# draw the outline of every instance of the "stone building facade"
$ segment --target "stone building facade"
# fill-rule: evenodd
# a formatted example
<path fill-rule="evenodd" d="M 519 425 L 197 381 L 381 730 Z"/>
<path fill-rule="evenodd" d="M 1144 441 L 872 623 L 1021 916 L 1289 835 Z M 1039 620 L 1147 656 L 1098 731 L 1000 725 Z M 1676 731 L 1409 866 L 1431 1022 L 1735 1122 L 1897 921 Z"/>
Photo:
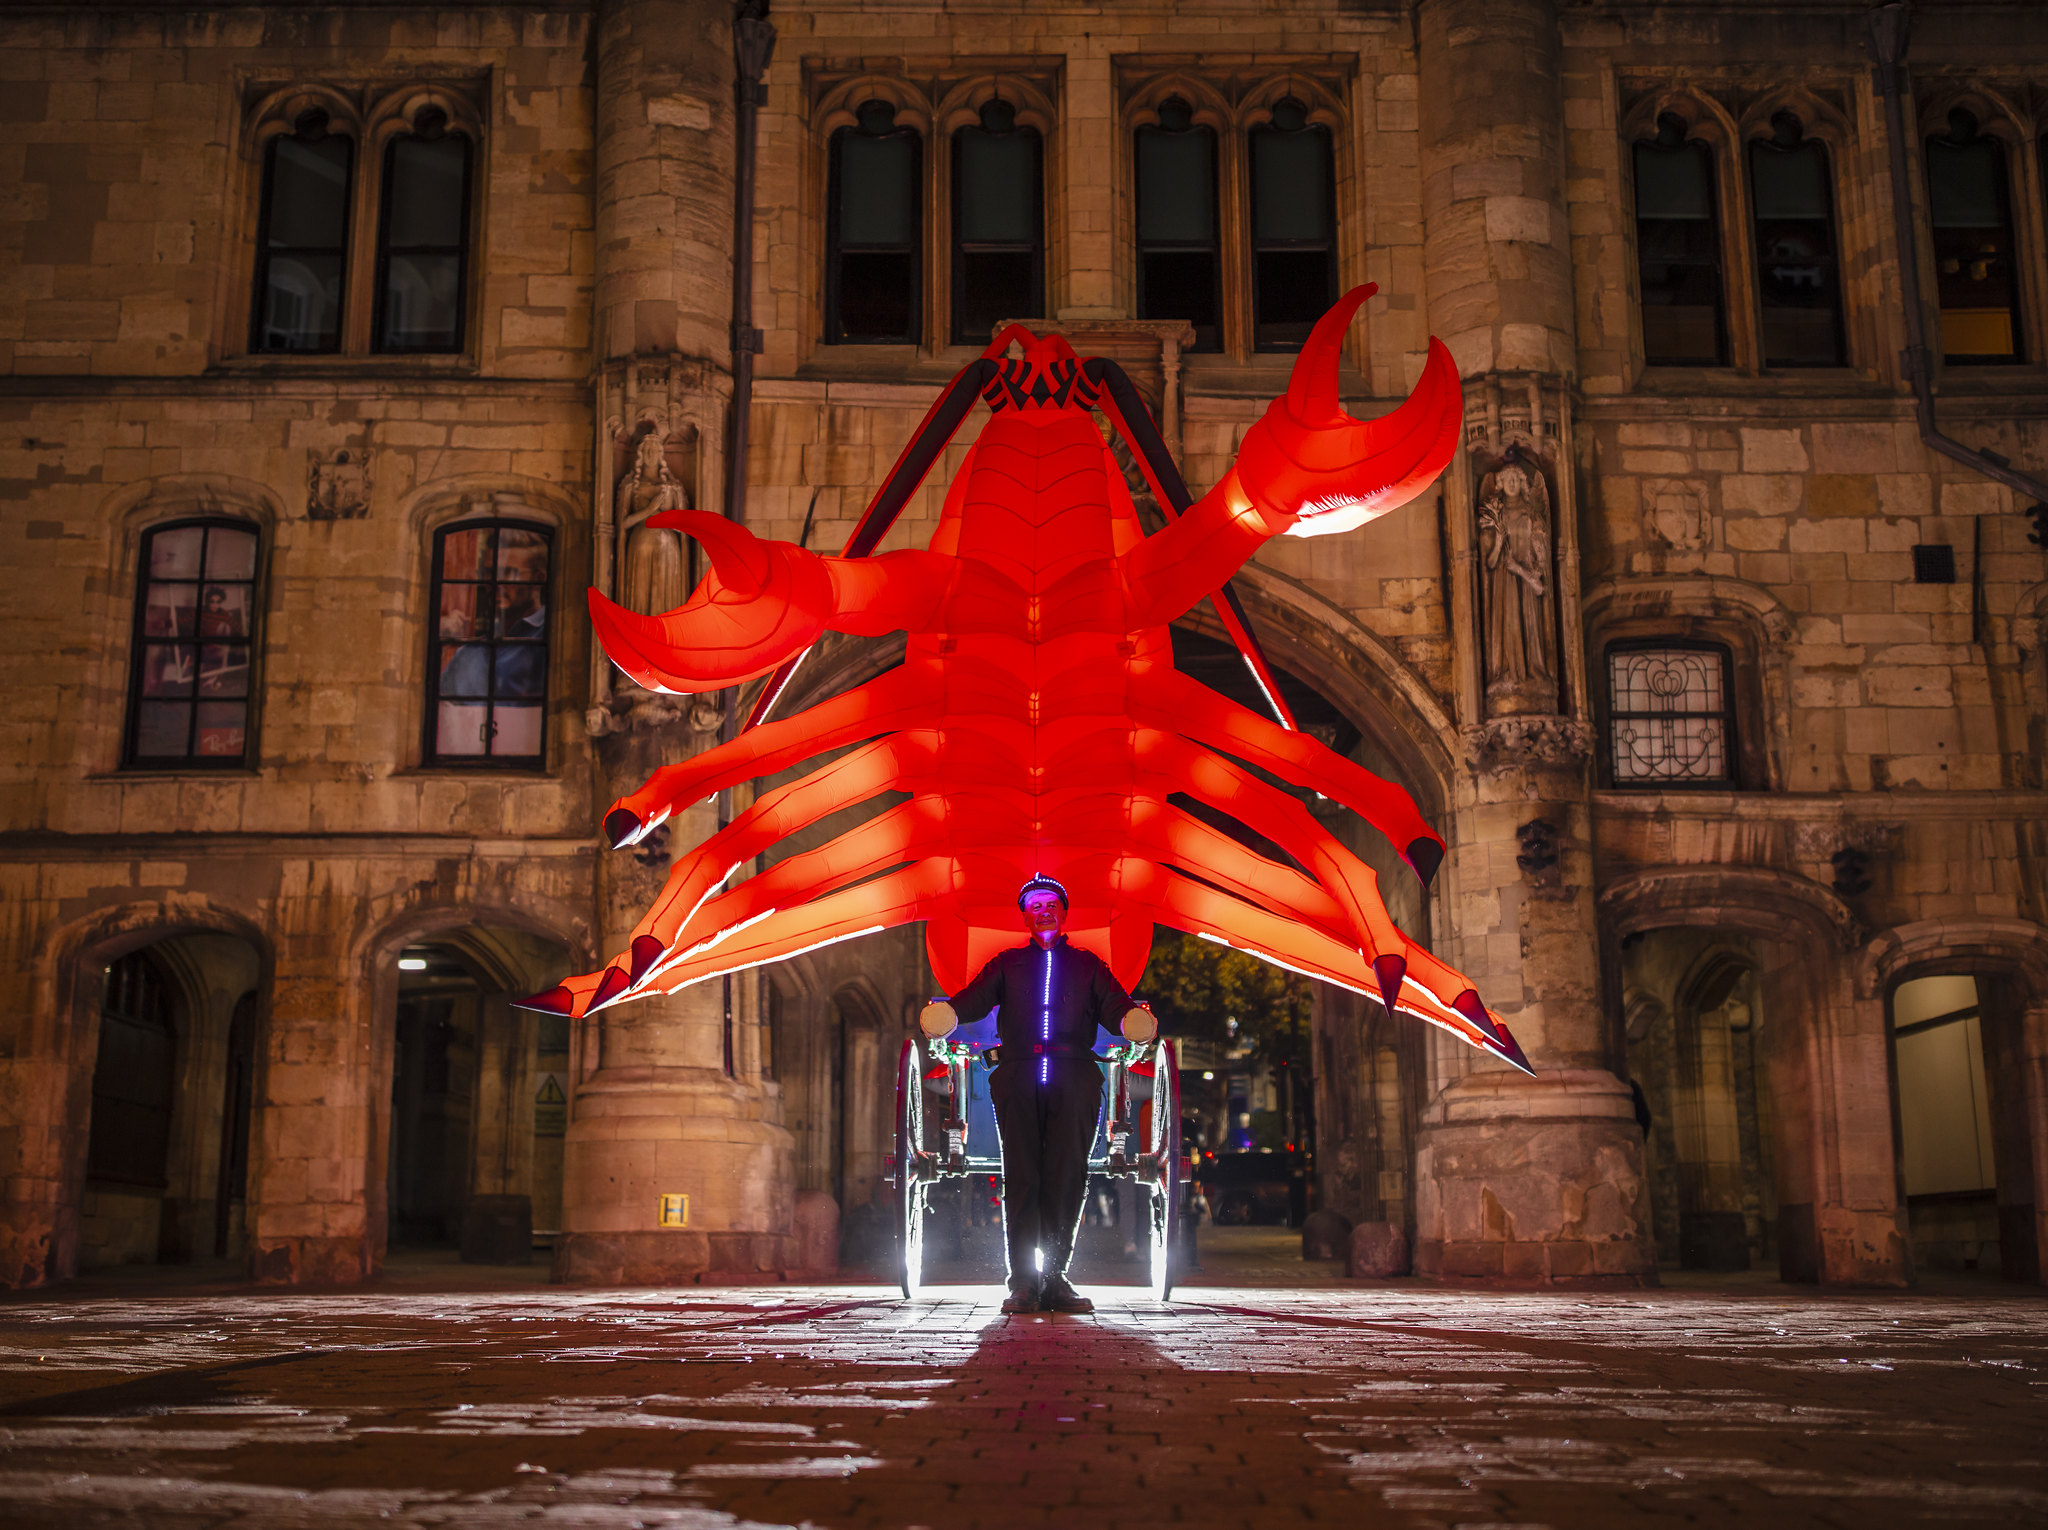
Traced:
<path fill-rule="evenodd" d="M 1863 6 L 1413 0 L 960 8 L 860 0 L 780 7 L 758 107 L 750 324 L 735 328 L 736 20 L 724 0 L 176 6 L 108 3 L 1 7 L 0 543 L 7 551 L 0 854 L 9 991 L 0 1005 L 0 1282 L 30 1285 L 121 1260 L 238 1258 L 265 1281 L 358 1281 L 408 1239 L 503 1258 L 548 1231 L 561 1278 L 595 1282 L 805 1269 L 831 1257 L 798 1233 L 875 1197 L 894 1052 L 929 984 L 916 931 L 894 932 L 561 1027 L 508 1003 L 610 953 L 714 807 L 679 814 L 664 843 L 600 852 L 598 817 L 657 763 L 714 742 L 725 714 L 646 695 L 607 669 L 579 619 L 585 585 L 658 609 L 688 585 L 689 551 L 644 520 L 671 505 L 737 506 L 757 533 L 836 547 L 944 381 L 986 342 L 963 333 L 962 133 L 1036 133 L 1039 316 L 1133 370 L 1198 493 L 1287 377 L 1286 273 L 1381 286 L 1353 334 L 1345 396 L 1361 415 L 1391 407 L 1440 335 L 1466 379 L 1465 443 L 1438 492 L 1348 537 L 1271 545 L 1238 583 L 1271 656 L 1353 757 L 1407 785 L 1452 849 L 1428 896 L 1347 814 L 1332 822 L 1381 871 L 1395 917 L 1472 975 L 1540 1070 L 1529 1080 L 1334 989 L 1318 995 L 1318 1193 L 1346 1217 L 1403 1226 L 1421 1272 L 1531 1282 L 1653 1279 L 1657 1265 L 1767 1265 L 1821 1283 L 1898 1284 L 1943 1265 L 2037 1280 L 2048 1215 L 2048 560 L 2013 487 L 1924 441 L 1902 350 L 1929 334 L 1943 431 L 2022 470 L 2048 471 L 2048 21 L 2028 5 L 1930 3 L 1913 22 L 1905 136 L 1889 134 Z M 1212 211 L 1206 313 L 1157 311 L 1171 270 L 1140 225 L 1143 133 L 1209 144 Z M 860 244 L 839 200 L 848 134 L 911 147 L 905 238 Z M 1258 199 L 1267 134 L 1322 134 L 1333 225 L 1319 246 Z M 798 704 L 886 666 L 889 644 L 831 643 L 800 672 Z M 921 543 L 976 426 L 971 419 L 891 539 Z M 896 338 L 861 335 L 848 295 L 902 279 Z M 736 345 L 755 345 L 744 465 L 731 457 Z"/>

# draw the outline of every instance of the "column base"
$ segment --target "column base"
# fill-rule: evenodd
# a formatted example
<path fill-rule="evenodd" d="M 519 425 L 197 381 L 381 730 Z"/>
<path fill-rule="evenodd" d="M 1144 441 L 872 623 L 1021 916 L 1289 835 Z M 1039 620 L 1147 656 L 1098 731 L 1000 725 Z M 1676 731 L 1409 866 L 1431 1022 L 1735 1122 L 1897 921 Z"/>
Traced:
<path fill-rule="evenodd" d="M 362 1283 L 372 1273 L 365 1241 L 361 1236 L 257 1237 L 250 1255 L 249 1267 L 252 1280 L 262 1285 L 352 1285 Z"/>
<path fill-rule="evenodd" d="M 1556 1070 L 1532 1079 L 1503 1071 L 1471 1075 L 1442 1092 L 1424 1113 L 1418 1140 L 1416 1272 L 1423 1275 L 1517 1286 L 1649 1286 L 1657 1280 L 1642 1139 L 1628 1086 L 1602 1070 Z"/>
<path fill-rule="evenodd" d="M 671 1231 L 564 1234 L 556 1243 L 552 1276 L 555 1283 L 600 1286 L 657 1286 L 694 1284 L 705 1281 L 757 1281 L 782 1277 L 797 1267 L 798 1255 L 794 1237 L 761 1233 Z"/>

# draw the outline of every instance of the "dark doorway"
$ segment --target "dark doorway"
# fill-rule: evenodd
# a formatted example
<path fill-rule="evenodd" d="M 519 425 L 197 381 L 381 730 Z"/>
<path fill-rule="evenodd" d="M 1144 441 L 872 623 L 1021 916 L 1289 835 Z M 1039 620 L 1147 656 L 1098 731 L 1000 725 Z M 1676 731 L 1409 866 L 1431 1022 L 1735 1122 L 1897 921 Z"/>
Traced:
<path fill-rule="evenodd" d="M 389 1242 L 392 1247 L 445 1247 L 458 1242 L 469 1173 L 469 1145 L 476 1064 L 476 1027 L 479 985 L 467 964 L 438 948 L 417 948 L 400 957 L 401 984 L 397 1009 L 388 1186 Z"/>

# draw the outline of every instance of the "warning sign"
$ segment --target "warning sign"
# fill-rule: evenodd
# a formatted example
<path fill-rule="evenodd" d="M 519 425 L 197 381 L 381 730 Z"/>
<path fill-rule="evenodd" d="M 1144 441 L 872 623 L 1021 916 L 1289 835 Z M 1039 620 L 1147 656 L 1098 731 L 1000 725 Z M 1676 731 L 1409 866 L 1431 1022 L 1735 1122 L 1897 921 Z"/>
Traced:
<path fill-rule="evenodd" d="M 567 1118 L 567 1098 L 561 1075 L 552 1072 L 542 1074 L 535 1096 L 534 1134 L 538 1137 L 560 1137 L 565 1135 Z"/>

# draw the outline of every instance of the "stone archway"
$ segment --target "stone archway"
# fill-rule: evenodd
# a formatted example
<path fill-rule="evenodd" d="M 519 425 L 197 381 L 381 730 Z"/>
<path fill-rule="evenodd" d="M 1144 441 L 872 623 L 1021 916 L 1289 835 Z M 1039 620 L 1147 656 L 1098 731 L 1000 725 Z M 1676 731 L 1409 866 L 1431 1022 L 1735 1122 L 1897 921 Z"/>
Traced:
<path fill-rule="evenodd" d="M 1887 1060 L 1881 1018 L 1858 1001 L 1852 959 L 1855 919 L 1835 894 L 1796 875 L 1756 868 L 1679 867 L 1638 871 L 1607 886 L 1598 901 L 1608 991 L 1625 993 L 1623 947 L 1631 938 L 1658 931 L 1705 931 L 1700 950 L 1741 942 L 1743 959 L 1754 962 L 1765 1044 L 1763 1068 L 1773 1135 L 1772 1190 L 1777 1202 L 1775 1237 L 1780 1274 L 1788 1280 L 1847 1285 L 1902 1285 L 1909 1279 L 1909 1262 L 1892 1158 L 1893 1140 Z"/>
<path fill-rule="evenodd" d="M 25 1286 L 69 1277 L 81 1269 L 128 1263 L 186 1263 L 246 1253 L 244 1199 L 254 1103 L 249 1084 L 260 1066 L 272 971 L 270 946 L 251 920 L 198 896 L 104 907 L 47 936 L 31 982 L 32 1022 L 18 1034 L 11 1065 L 17 1130 L 13 1162 L 0 1166 L 7 1184 L 3 1284 Z"/>
<path fill-rule="evenodd" d="M 1929 978 L 1966 979 L 1972 988 L 1972 1019 L 1981 1039 L 1976 1081 L 1987 1097 L 1980 1102 L 1993 1174 L 1990 1233 L 1996 1238 L 1998 1271 L 2005 1279 L 2033 1283 L 2043 1280 L 2043 1252 L 2048 1249 L 2048 1042 L 2048 928 L 2017 918 L 1981 917 L 1918 921 L 1888 929 L 1868 941 L 1858 954 L 1855 973 L 1856 1002 L 1886 1034 L 1894 1053 L 1889 1082 L 1907 1133 L 1915 1127 L 1905 1090 L 1902 1053 L 1922 1028 L 1900 1006 L 1910 987 L 1924 987 Z M 1915 1186 L 1909 1134 L 1897 1147 L 1899 1189 L 1907 1198 L 1911 1234 L 1919 1243 L 1929 1240 L 1926 1211 L 1954 1212 L 1957 1207 L 1925 1205 Z M 1941 1130 L 1963 1130 L 1962 1122 L 1942 1121 Z M 1919 1058 L 1915 1066 L 1931 1066 L 1932 1058 Z"/>

